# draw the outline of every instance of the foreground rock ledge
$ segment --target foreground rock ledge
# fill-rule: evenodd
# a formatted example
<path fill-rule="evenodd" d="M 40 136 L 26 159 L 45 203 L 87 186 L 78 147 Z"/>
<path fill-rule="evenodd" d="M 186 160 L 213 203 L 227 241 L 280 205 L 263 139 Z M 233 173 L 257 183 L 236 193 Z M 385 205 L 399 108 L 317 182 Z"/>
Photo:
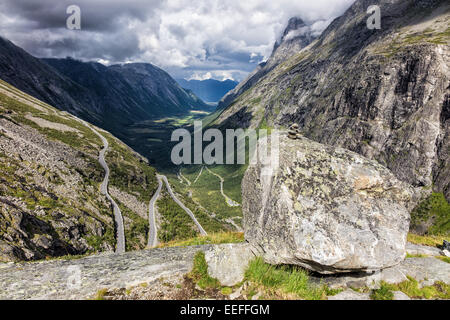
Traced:
<path fill-rule="evenodd" d="M 266 262 L 274 264 L 294 264 L 324 274 L 379 270 L 399 264 L 405 257 L 405 248 L 410 219 L 407 205 L 411 200 L 413 193 L 409 186 L 401 182 L 386 168 L 376 162 L 344 149 L 319 144 L 305 138 L 291 140 L 283 136 L 280 140 L 280 162 L 278 167 L 272 169 L 272 175 L 266 175 L 271 171 L 259 164 L 250 166 L 246 173 L 242 184 L 245 237 L 253 246 L 259 247 Z"/>

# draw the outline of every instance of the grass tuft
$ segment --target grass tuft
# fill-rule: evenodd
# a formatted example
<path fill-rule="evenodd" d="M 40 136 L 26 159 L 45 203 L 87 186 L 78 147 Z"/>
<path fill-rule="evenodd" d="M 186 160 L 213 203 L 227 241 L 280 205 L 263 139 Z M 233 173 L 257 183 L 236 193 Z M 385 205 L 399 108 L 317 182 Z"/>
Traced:
<path fill-rule="evenodd" d="M 436 257 L 439 259 L 443 261 L 443 262 L 450 263 L 450 257 L 440 256 L 441 257 Z"/>
<path fill-rule="evenodd" d="M 239 243 L 244 242 L 244 234 L 236 232 L 225 232 L 221 233 L 210 234 L 206 236 L 200 236 L 193 238 L 185 240 L 178 241 L 174 241 L 163 243 L 158 246 L 159 248 L 174 247 L 183 247 L 213 244 L 217 245 L 220 244 Z"/>
<path fill-rule="evenodd" d="M 206 261 L 204 252 L 199 251 L 194 258 L 194 263 L 192 271 L 187 276 L 192 279 L 201 289 L 215 288 L 219 288 L 220 284 L 218 280 L 209 276 L 208 271 L 208 266 Z"/>
<path fill-rule="evenodd" d="M 408 241 L 414 244 L 435 247 L 439 247 L 443 245 L 443 241 L 448 239 L 448 237 L 435 235 L 422 236 L 410 233 L 409 235 L 408 233 Z"/>
<path fill-rule="evenodd" d="M 389 286 L 385 283 L 381 283 L 381 285 L 380 289 L 375 290 L 372 292 L 370 296 L 372 300 L 393 300 L 394 296 L 394 294 L 392 291 L 390 286 Z"/>
<path fill-rule="evenodd" d="M 416 299 L 443 299 L 447 300 L 450 299 L 450 285 L 441 282 L 437 282 L 433 285 L 424 287 L 421 288 L 418 281 L 411 277 L 408 277 L 408 280 L 398 284 L 388 284 L 382 281 L 381 285 L 384 291 L 390 290 L 391 291 L 400 291 L 406 294 L 411 298 Z"/>
<path fill-rule="evenodd" d="M 263 258 L 257 258 L 251 262 L 245 274 L 246 280 L 261 286 L 267 291 L 281 291 L 287 294 L 293 294 L 298 298 L 308 300 L 319 300 L 326 299 L 327 296 L 338 294 L 341 290 L 331 290 L 325 285 L 312 285 L 307 271 L 297 267 L 291 266 L 273 266 L 264 262 Z"/>
<path fill-rule="evenodd" d="M 450 205 L 445 198 L 444 194 L 440 193 L 432 193 L 426 200 L 422 202 L 412 211 L 411 216 L 411 224 L 412 230 L 419 227 L 424 224 L 427 225 L 431 222 L 433 223 L 428 229 L 427 233 L 433 235 L 450 235 Z"/>
<path fill-rule="evenodd" d="M 95 300 L 105 300 L 105 296 L 107 295 L 108 291 L 108 289 L 101 289 L 99 290 L 98 290 L 94 299 Z"/>

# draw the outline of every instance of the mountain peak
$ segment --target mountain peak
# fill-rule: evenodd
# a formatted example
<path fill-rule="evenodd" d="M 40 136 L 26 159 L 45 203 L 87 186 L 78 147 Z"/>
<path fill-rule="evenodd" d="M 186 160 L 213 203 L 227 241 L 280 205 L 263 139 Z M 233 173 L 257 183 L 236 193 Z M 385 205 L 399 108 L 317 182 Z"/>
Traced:
<path fill-rule="evenodd" d="M 288 36 L 290 32 L 295 31 L 306 26 L 306 25 L 302 19 L 298 17 L 293 17 L 289 19 L 288 24 L 284 31 L 283 35 L 283 39 L 287 37 Z"/>
<path fill-rule="evenodd" d="M 301 36 L 306 32 L 308 31 L 308 27 L 301 18 L 297 17 L 293 17 L 291 18 L 290 18 L 286 27 L 280 39 L 277 40 L 274 46 L 274 52 L 276 51 L 279 46 L 287 41 L 292 41 L 296 38 L 297 38 Z"/>

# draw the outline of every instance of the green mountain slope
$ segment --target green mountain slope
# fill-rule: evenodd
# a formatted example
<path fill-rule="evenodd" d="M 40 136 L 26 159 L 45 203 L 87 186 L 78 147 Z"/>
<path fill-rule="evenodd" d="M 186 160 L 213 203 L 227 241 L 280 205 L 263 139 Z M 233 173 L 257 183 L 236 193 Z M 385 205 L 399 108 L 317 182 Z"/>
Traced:
<path fill-rule="evenodd" d="M 115 226 L 110 205 L 105 196 L 101 195 L 99 188 L 105 173 L 98 161 L 98 153 L 104 147 L 98 136 L 89 128 L 72 115 L 58 110 L 20 91 L 1 80 L 0 86 L 0 261 L 34 260 L 57 256 L 83 254 L 101 251 L 112 251 L 115 247 Z M 148 165 L 145 159 L 137 154 L 109 133 L 96 129 L 109 141 L 110 147 L 107 153 L 106 160 L 111 170 L 109 188 L 109 193 L 121 207 L 124 219 L 126 241 L 128 249 L 142 249 L 146 246 L 148 228 L 147 217 L 148 200 L 154 192 L 157 184 L 154 169 Z"/>

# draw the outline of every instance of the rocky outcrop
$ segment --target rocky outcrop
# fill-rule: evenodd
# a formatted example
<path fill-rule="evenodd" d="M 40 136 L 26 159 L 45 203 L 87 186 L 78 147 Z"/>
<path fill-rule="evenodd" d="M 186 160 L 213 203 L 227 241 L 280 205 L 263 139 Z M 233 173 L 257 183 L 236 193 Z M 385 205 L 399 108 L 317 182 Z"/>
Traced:
<path fill-rule="evenodd" d="M 78 61 L 70 58 L 64 59 L 39 59 L 32 56 L 6 39 L 0 37 L 0 78 L 24 92 L 61 110 L 65 110 L 76 116 L 105 129 L 130 144 L 136 136 L 127 132 L 124 127 L 137 122 L 172 115 L 187 115 L 191 109 L 206 109 L 210 107 L 191 92 L 184 90 L 168 73 L 153 65 L 142 63 L 133 63 L 122 65 L 105 66 L 99 63 Z"/>
<path fill-rule="evenodd" d="M 99 254 L 74 260 L 62 260 L 28 263 L 10 263 L 0 264 L 0 299 L 93 299 L 99 291 L 106 291 L 116 299 L 135 299 L 139 300 L 166 299 L 192 299 L 197 297 L 180 293 L 186 282 L 182 277 L 192 270 L 194 257 L 200 251 L 213 258 L 216 253 L 222 255 L 216 259 L 224 261 L 230 252 L 222 246 L 207 245 L 194 247 L 155 249 L 130 252 L 123 254 Z M 420 286 L 440 285 L 439 282 L 450 283 L 450 264 L 434 258 L 412 258 L 404 261 L 398 266 L 368 275 L 362 274 L 327 276 L 310 275 L 311 284 L 321 286 L 325 284 L 332 289 L 348 289 L 345 294 L 340 294 L 328 300 L 353 300 L 368 297 L 370 293 L 356 295 L 352 289 L 378 289 L 382 281 L 392 284 L 397 284 L 407 280 L 406 274 L 415 278 Z M 247 299 L 248 289 L 252 284 L 246 281 L 230 295 L 228 299 Z M 403 294 L 397 292 L 398 298 L 407 299 Z M 253 299 L 261 296 L 261 292 L 253 295 Z M 189 284 L 194 291 L 194 284 Z M 211 274 L 211 266 L 207 269 Z M 237 246 L 238 251 L 243 247 Z M 243 261 L 239 266 L 247 263 Z M 205 298 L 202 294 L 201 299 Z"/>
<path fill-rule="evenodd" d="M 293 55 L 297 52 L 308 46 L 317 36 L 312 31 L 310 26 L 306 25 L 302 19 L 298 17 L 292 17 L 289 21 L 280 39 L 278 39 L 274 46 L 272 54 L 267 61 L 260 64 L 253 72 L 248 75 L 246 79 L 225 95 L 219 103 L 218 109 L 223 109 L 227 107 L 238 97 L 257 83 L 261 79 L 270 72 L 285 59 Z"/>
<path fill-rule="evenodd" d="M 38 262 L 34 263 L 18 264 L 9 263 L 0 265 L 0 300 L 7 300 L 65 300 L 69 299 L 74 300 L 92 299 L 98 291 L 104 289 L 127 288 L 154 281 L 158 279 L 167 278 L 188 273 L 192 268 L 194 257 L 197 252 L 210 250 L 211 246 L 175 248 L 144 250 L 121 254 L 106 253 L 83 258 L 76 260 Z"/>
<path fill-rule="evenodd" d="M 376 160 L 391 170 L 401 180 L 419 187 L 433 187 L 435 191 L 444 193 L 450 200 L 449 133 L 449 43 L 448 22 L 450 18 L 448 1 L 357 0 L 343 16 L 336 19 L 319 38 L 305 48 L 292 53 L 274 68 L 229 97 L 221 114 L 213 125 L 221 127 L 258 128 L 262 123 L 269 127 L 286 127 L 296 121 L 303 135 L 321 143 L 340 146 Z M 368 30 L 366 23 L 368 16 L 366 10 L 371 5 L 380 5 L 382 13 L 382 30 Z M 255 73 L 260 74 L 260 68 Z"/>
<path fill-rule="evenodd" d="M 350 300 L 354 301 L 357 300 L 371 300 L 370 298 L 370 294 L 368 293 L 362 293 L 356 292 L 353 290 L 349 289 L 347 290 L 342 292 L 334 296 L 328 298 L 328 300 L 339 300 L 337 301 Z"/>
<path fill-rule="evenodd" d="M 358 273 L 347 275 L 330 276 L 318 280 L 327 285 L 332 289 L 343 288 L 352 288 L 357 289 L 362 288 L 379 289 L 382 282 L 393 284 L 397 284 L 408 281 L 408 277 L 412 278 L 419 283 L 420 287 L 431 286 L 437 282 L 450 283 L 450 264 L 444 262 L 438 259 L 431 257 L 426 258 L 408 258 L 401 262 L 399 265 L 376 272 L 372 274 Z"/>
<path fill-rule="evenodd" d="M 205 258 L 208 265 L 208 271 L 209 275 L 218 280 L 224 286 L 232 287 L 243 281 L 245 272 L 251 260 L 253 260 L 256 256 L 252 247 L 248 243 L 242 244 L 228 244 L 215 246 L 205 253 Z"/>
<path fill-rule="evenodd" d="M 261 248 L 261 253 L 267 262 L 274 264 L 295 264 L 323 274 L 378 270 L 393 266 L 401 262 L 405 256 L 406 239 L 409 228 L 410 216 L 407 208 L 414 194 L 413 190 L 407 185 L 401 182 L 387 169 L 376 162 L 344 149 L 322 145 L 305 138 L 294 140 L 288 139 L 287 134 L 283 134 L 279 145 L 279 166 L 273 169 L 272 176 L 262 175 L 267 173 L 261 164 L 249 166 L 242 184 L 245 237 L 253 246 Z"/>

